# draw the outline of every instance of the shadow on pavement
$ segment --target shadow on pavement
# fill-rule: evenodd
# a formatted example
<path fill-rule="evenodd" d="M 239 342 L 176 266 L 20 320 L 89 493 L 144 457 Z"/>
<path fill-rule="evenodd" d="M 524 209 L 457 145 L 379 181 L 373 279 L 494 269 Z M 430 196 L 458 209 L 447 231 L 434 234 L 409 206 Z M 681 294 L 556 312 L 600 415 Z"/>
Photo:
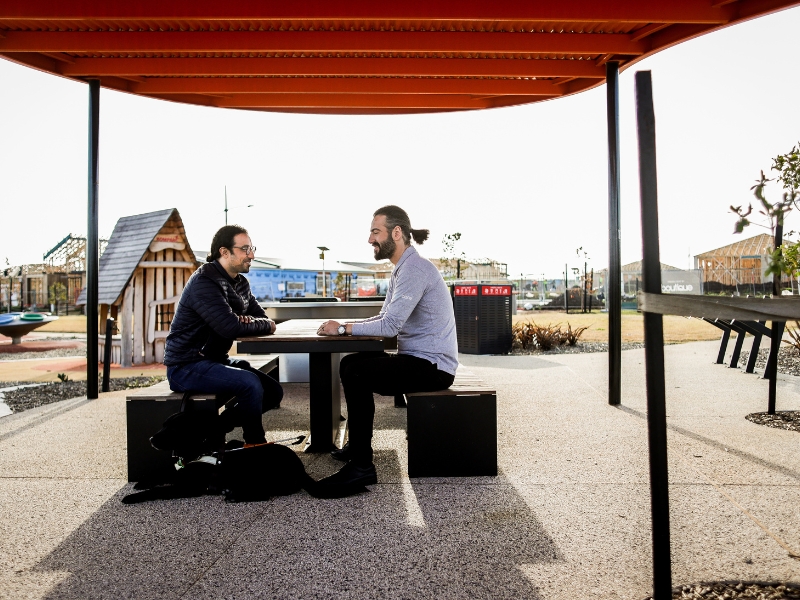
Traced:
<path fill-rule="evenodd" d="M 64 571 L 71 574 L 51 591 L 46 598 L 134 598 L 138 600 L 172 597 L 203 598 L 469 598 L 510 597 L 537 599 L 541 596 L 519 568 L 523 564 L 561 561 L 560 552 L 534 513 L 502 475 L 489 485 L 472 483 L 466 479 L 432 483 L 419 479 L 410 484 L 391 483 L 375 486 L 371 492 L 340 500 L 316 500 L 304 492 L 259 503 L 226 504 L 219 495 L 125 506 L 119 500 L 132 488 L 128 484 L 34 568 L 37 572 Z M 382 451 L 375 461 L 388 466 L 399 461 L 395 451 Z M 388 471 L 400 473 L 399 463 Z"/>

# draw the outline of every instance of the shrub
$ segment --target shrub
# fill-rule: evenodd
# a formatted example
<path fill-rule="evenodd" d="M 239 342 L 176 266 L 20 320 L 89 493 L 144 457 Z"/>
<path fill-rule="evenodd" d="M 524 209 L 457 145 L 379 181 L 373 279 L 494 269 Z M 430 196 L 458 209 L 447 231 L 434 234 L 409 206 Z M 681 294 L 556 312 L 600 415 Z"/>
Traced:
<path fill-rule="evenodd" d="M 793 329 L 789 327 L 786 328 L 786 331 L 789 336 L 791 341 L 783 340 L 782 341 L 787 344 L 793 347 L 800 353 L 800 322 L 795 321 L 795 328 Z"/>
<path fill-rule="evenodd" d="M 535 330 L 534 335 L 536 346 L 540 349 L 546 351 L 551 349 L 555 346 L 561 345 L 563 342 L 560 324 L 545 326 L 539 326 L 534 324 Z"/>
<path fill-rule="evenodd" d="M 513 345 L 522 349 L 536 348 L 545 351 L 550 350 L 554 347 L 564 344 L 575 346 L 578 340 L 587 327 L 581 327 L 573 331 L 568 323 L 566 331 L 562 331 L 560 324 L 541 326 L 532 321 L 522 321 L 513 325 L 512 329 Z"/>
<path fill-rule="evenodd" d="M 522 321 L 512 325 L 512 342 L 514 346 L 517 346 L 525 350 L 530 346 L 535 345 L 534 340 L 534 332 L 532 326 L 535 324 L 531 321 Z"/>
<path fill-rule="evenodd" d="M 573 331 L 570 324 L 567 324 L 567 331 L 562 334 L 563 339 L 562 343 L 566 343 L 570 346 L 575 346 L 578 340 L 584 331 L 588 329 L 588 327 L 580 327 Z"/>

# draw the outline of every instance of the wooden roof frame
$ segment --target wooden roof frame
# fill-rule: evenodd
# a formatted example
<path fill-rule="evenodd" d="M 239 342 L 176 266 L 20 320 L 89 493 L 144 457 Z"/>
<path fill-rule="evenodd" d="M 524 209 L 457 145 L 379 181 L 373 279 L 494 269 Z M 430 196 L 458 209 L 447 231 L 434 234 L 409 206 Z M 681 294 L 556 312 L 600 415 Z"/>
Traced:
<path fill-rule="evenodd" d="M 688 39 L 759 16 L 800 4 L 789 0 L 620 0 L 601 2 L 586 0 L 499 0 L 492 2 L 401 0 L 384 4 L 363 0 L 300 0 L 292 3 L 256 0 L 221 3 L 214 0 L 141 0 L 129 3 L 86 0 L 79 2 L 7 0 L 0 4 L 0 57 L 74 80 L 99 79 L 103 87 L 164 100 L 217 107 L 302 113 L 391 114 L 472 110 L 532 103 L 571 95 L 605 83 L 605 63 L 614 60 L 622 71 L 647 56 Z"/>

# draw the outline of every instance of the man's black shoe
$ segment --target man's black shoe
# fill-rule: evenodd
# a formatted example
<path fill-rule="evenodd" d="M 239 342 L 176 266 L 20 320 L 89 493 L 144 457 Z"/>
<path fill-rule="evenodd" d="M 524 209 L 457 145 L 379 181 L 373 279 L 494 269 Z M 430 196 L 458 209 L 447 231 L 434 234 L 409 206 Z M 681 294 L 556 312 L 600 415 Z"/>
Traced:
<path fill-rule="evenodd" d="M 351 488 L 377 484 L 377 475 L 374 463 L 360 464 L 350 461 L 336 473 L 328 477 L 322 479 L 317 483 L 322 486 L 337 486 Z"/>
<path fill-rule="evenodd" d="M 348 462 L 352 459 L 351 450 L 350 452 L 349 441 L 340 449 L 335 450 L 330 453 L 333 458 L 340 461 L 344 462 Z"/>

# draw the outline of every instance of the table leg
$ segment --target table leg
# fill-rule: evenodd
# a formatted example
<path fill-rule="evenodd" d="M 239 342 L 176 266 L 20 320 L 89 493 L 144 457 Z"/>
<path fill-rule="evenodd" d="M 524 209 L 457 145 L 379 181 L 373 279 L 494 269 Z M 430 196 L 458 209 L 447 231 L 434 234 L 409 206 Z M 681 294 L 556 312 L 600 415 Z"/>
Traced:
<path fill-rule="evenodd" d="M 310 440 L 304 452 L 319 453 L 329 452 L 335 448 L 334 441 L 338 433 L 340 423 L 341 407 L 339 377 L 338 369 L 340 357 L 340 353 L 311 352 L 309 356 L 310 408 Z"/>

